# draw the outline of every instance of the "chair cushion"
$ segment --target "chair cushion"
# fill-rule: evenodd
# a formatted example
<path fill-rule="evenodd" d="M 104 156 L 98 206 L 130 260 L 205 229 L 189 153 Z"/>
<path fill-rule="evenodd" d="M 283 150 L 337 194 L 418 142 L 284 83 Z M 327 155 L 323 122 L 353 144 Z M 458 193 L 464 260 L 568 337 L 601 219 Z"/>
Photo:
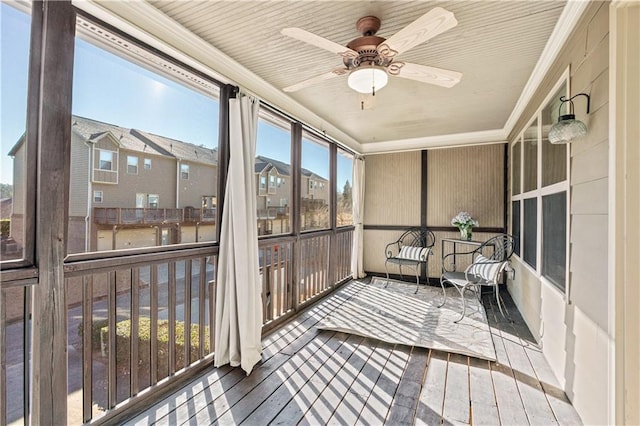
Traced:
<path fill-rule="evenodd" d="M 494 281 L 502 267 L 503 262 L 489 259 L 479 254 L 475 259 L 473 264 L 469 266 L 468 273 L 475 275 L 487 281 Z"/>
<path fill-rule="evenodd" d="M 412 260 L 419 261 L 425 261 L 429 249 L 424 247 L 402 246 L 399 253 L 396 257 L 402 259 Z"/>

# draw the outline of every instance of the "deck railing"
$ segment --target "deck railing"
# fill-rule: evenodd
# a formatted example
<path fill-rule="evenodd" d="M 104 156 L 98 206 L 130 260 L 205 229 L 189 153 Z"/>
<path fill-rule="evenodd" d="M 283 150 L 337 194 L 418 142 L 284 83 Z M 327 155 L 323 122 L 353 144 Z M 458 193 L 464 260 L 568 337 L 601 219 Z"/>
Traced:
<path fill-rule="evenodd" d="M 67 304 L 68 424 L 111 422 L 132 406 L 148 403 L 161 391 L 179 380 L 187 379 L 213 363 L 216 278 L 218 247 L 209 246 L 152 252 L 143 250 L 125 255 L 87 260 L 71 258 L 65 265 L 65 287 Z M 298 239 L 292 236 L 271 237 L 259 240 L 259 261 L 263 307 L 263 332 L 271 329 L 294 315 L 299 308 L 322 296 L 349 277 L 352 228 L 302 234 Z M 28 285 L 3 284 L 0 310 L 1 366 L 0 372 L 1 424 L 26 422 L 24 406 L 28 401 L 28 372 L 23 367 L 29 365 L 29 312 L 25 310 L 30 298 L 30 285 L 37 282 L 34 278 Z M 22 308 L 5 309 L 8 304 L 15 305 L 17 300 L 24 304 Z"/>
<path fill-rule="evenodd" d="M 0 286 L 0 425 L 11 424 L 27 418 L 29 403 L 29 374 L 30 344 L 31 337 L 30 330 L 30 302 L 31 286 L 37 282 L 34 280 L 22 280 L 14 285 Z"/>
<path fill-rule="evenodd" d="M 93 222 L 100 225 L 135 225 L 190 222 L 215 222 L 216 216 L 216 208 L 210 208 L 209 209 L 203 208 L 130 208 L 108 207 L 94 207 L 93 212 Z"/>

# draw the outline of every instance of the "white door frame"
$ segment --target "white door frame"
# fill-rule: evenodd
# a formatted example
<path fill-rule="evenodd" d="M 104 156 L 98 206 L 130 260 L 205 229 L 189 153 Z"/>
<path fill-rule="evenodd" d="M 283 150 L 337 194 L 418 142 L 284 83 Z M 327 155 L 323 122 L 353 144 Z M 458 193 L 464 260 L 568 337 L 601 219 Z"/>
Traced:
<path fill-rule="evenodd" d="M 637 266 L 640 262 L 640 228 L 637 221 L 640 216 L 640 149 L 639 137 L 640 93 L 640 3 L 628 1 L 615 1 L 610 5 L 609 122 L 609 275 L 609 334 L 610 338 L 609 353 L 609 424 L 640 424 L 640 291 Z"/>

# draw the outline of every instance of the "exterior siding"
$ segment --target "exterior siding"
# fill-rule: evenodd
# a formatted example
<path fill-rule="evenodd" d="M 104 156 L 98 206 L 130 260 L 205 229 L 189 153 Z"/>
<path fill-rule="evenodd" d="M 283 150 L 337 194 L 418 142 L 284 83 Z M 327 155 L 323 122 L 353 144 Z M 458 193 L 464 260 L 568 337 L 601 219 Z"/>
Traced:
<path fill-rule="evenodd" d="M 544 354 L 585 424 L 607 424 L 610 409 L 608 366 L 608 320 L 612 303 L 608 298 L 608 273 L 607 252 L 608 230 L 608 191 L 609 61 L 609 3 L 593 2 L 551 68 L 544 81 L 525 110 L 511 136 L 510 141 L 519 133 L 565 70 L 570 66 L 570 91 L 572 95 L 583 92 L 591 95 L 591 112 L 587 117 L 584 104 L 580 101 L 576 106 L 576 117 L 586 123 L 590 131 L 585 138 L 570 145 L 571 159 L 570 187 L 571 191 L 569 271 L 569 303 L 565 300 L 565 296 L 544 281 L 531 269 L 515 258 L 516 280 L 509 280 L 509 290 L 530 328 L 541 344 Z"/>
<path fill-rule="evenodd" d="M 182 179 L 182 177 L 178 180 L 179 190 L 179 203 L 178 207 L 182 208 L 189 206 L 199 209 L 202 205 L 202 196 L 207 195 L 213 195 L 217 193 L 217 167 L 210 165 L 201 164 L 192 162 L 182 161 L 181 164 L 189 164 L 189 179 Z M 174 161 L 174 170 L 170 175 L 175 177 L 176 167 Z M 169 175 L 166 175 L 165 180 Z"/>

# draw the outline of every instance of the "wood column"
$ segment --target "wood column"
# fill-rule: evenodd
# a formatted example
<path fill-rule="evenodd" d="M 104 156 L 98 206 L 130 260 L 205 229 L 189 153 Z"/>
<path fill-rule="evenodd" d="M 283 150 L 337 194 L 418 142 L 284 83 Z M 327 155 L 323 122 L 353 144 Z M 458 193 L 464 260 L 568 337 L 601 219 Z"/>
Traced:
<path fill-rule="evenodd" d="M 36 263 L 39 270 L 39 283 L 33 288 L 32 379 L 31 424 L 67 424 L 67 326 L 63 263 L 66 252 L 68 213 L 68 192 L 70 169 L 71 113 L 75 27 L 75 13 L 69 0 L 58 1 L 33 1 L 32 6 L 32 47 L 30 61 L 30 70 L 35 70 L 40 63 L 39 72 L 29 74 L 29 88 L 39 85 L 39 95 L 29 99 L 29 119 L 33 119 L 37 108 L 37 123 L 27 122 L 28 130 L 37 127 L 37 167 L 38 173 L 36 204 Z"/>

